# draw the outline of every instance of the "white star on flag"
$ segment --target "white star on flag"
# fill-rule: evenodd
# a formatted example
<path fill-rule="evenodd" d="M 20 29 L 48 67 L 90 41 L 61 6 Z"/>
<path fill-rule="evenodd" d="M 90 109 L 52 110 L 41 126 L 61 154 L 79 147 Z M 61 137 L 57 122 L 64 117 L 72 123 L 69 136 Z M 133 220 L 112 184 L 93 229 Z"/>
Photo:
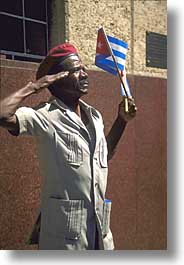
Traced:
<path fill-rule="evenodd" d="M 98 46 L 99 49 L 101 49 L 103 45 L 102 42 L 98 42 L 97 46 Z"/>

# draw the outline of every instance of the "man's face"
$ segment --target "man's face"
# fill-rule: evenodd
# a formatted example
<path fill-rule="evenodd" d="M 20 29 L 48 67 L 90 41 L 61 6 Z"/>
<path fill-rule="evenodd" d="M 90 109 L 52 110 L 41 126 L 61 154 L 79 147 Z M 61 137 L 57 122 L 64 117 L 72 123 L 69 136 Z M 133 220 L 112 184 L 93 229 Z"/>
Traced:
<path fill-rule="evenodd" d="M 88 75 L 86 72 L 85 68 L 80 59 L 77 55 L 72 55 L 71 57 L 67 58 L 64 62 L 62 66 L 62 70 L 60 71 L 69 71 L 69 75 L 65 78 L 59 81 L 55 84 L 53 94 L 55 94 L 60 98 L 62 98 L 62 96 L 71 96 L 76 98 L 80 98 L 83 94 L 84 95 L 88 93 Z"/>

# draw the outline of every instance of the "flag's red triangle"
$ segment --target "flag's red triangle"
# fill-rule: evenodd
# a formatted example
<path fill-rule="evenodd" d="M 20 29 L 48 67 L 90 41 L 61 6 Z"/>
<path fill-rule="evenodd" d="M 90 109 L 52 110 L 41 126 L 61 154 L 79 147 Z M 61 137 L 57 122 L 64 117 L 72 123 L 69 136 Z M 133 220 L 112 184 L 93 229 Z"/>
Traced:
<path fill-rule="evenodd" d="M 101 27 L 98 31 L 97 42 L 96 49 L 96 53 L 105 55 L 109 56 L 107 55 L 111 56 L 110 55 L 107 44 L 106 43 L 106 42 L 103 30 Z"/>

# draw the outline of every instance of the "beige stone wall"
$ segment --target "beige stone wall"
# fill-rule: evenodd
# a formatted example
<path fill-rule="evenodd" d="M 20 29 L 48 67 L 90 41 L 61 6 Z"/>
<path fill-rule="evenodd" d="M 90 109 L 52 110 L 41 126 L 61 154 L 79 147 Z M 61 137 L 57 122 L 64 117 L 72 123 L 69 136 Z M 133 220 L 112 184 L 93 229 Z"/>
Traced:
<path fill-rule="evenodd" d="M 123 1 L 119 0 L 95 0 L 91 1 L 81 0 L 78 1 L 74 0 L 68 0 L 69 6 L 69 41 L 75 44 L 79 48 L 81 56 L 85 64 L 89 65 L 90 67 L 94 65 L 95 54 L 96 50 L 96 45 L 97 31 L 100 26 L 104 26 L 106 33 L 110 35 L 115 36 L 130 43 L 131 29 L 131 12 L 130 1 L 128 0 Z"/>
<path fill-rule="evenodd" d="M 167 35 L 167 0 L 134 0 L 134 42 L 133 65 L 133 74 L 144 75 L 144 74 L 162 77 L 166 77 L 167 71 L 163 69 L 156 68 L 146 67 L 146 61 L 145 57 L 146 53 L 146 31 L 150 31 Z"/>
<path fill-rule="evenodd" d="M 100 26 L 104 26 L 107 34 L 121 39 L 127 42 L 129 46 L 129 50 L 127 56 L 127 71 L 129 74 L 144 75 L 148 75 L 162 77 L 166 78 L 167 71 L 162 69 L 146 67 L 146 46 L 146 31 L 152 31 L 158 33 L 167 34 L 167 0 L 87 0 L 64 0 L 65 4 L 65 19 L 66 39 L 75 45 L 78 49 L 84 63 L 91 69 L 100 70 L 94 64 L 96 45 L 97 31 Z"/>

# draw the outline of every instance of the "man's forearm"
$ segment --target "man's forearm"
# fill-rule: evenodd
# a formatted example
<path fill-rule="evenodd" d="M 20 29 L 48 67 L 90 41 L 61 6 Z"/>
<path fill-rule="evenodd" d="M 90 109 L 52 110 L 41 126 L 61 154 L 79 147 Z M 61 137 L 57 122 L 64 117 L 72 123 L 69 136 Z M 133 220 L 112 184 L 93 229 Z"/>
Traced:
<path fill-rule="evenodd" d="M 108 152 L 108 160 L 111 159 L 115 151 L 115 149 L 123 133 L 126 126 L 127 122 L 123 120 L 123 119 L 118 116 L 113 125 L 109 133 L 106 138 L 107 142 Z"/>
<path fill-rule="evenodd" d="M 35 93 L 38 93 L 44 89 L 48 88 L 51 84 L 64 78 L 69 75 L 69 74 L 68 70 L 64 72 L 60 72 L 56 74 L 43 76 L 43 77 L 37 80 L 33 83 L 34 82 L 29 82 L 26 86 L 2 100 L 0 100 L 0 125 L 4 126 L 2 124 L 4 120 L 6 121 L 14 115 L 16 110 L 21 102 L 27 97 Z"/>
<path fill-rule="evenodd" d="M 33 87 L 30 85 L 32 84 L 30 81 L 30 83 L 21 89 L 10 95 L 2 100 L 0 100 L 0 125 L 4 126 L 3 125 L 3 123 L 12 116 L 14 115 L 20 103 L 27 97 L 35 93 L 35 91 Z"/>

